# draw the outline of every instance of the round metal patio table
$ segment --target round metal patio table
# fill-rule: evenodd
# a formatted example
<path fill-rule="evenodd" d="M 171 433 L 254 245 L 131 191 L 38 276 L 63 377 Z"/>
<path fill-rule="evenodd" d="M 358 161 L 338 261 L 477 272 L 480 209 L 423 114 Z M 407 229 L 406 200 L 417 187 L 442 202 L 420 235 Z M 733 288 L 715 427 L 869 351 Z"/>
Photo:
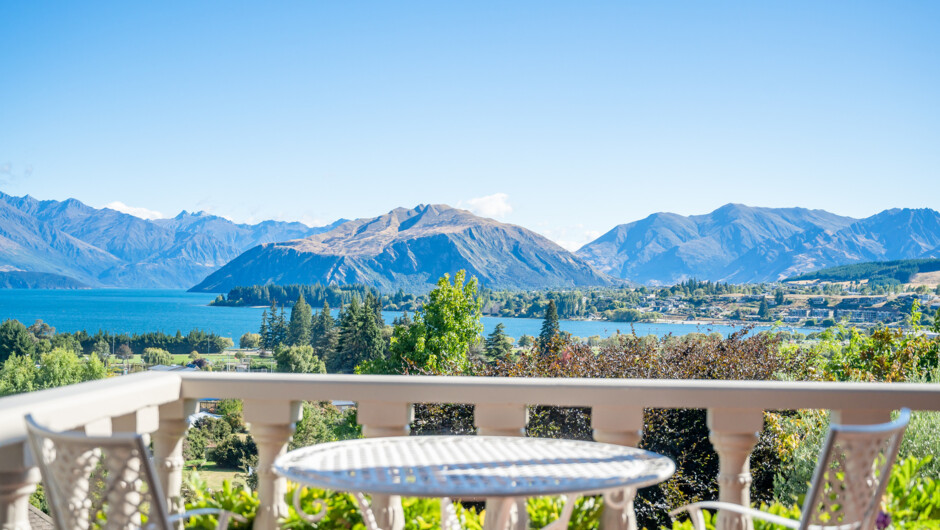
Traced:
<path fill-rule="evenodd" d="M 500 499 L 498 513 L 485 519 L 486 528 L 505 528 L 517 499 L 536 496 L 578 494 L 604 494 L 607 504 L 617 506 L 616 493 L 621 493 L 621 504 L 627 498 L 624 490 L 654 485 L 668 479 L 676 469 L 671 459 L 658 454 L 630 447 L 592 442 L 553 439 L 489 436 L 414 436 L 408 437 L 370 438 L 320 444 L 294 450 L 278 458 L 274 465 L 275 472 L 295 482 L 324 489 L 352 492 L 358 501 L 367 527 L 377 528 L 374 517 L 362 494 L 396 495 L 410 497 L 442 497 L 442 527 L 454 528 L 457 521 L 449 498 L 473 498 Z M 550 526 L 554 528 L 565 528 L 574 506 L 574 498 L 567 500 L 561 518 Z M 310 519 L 318 520 L 325 516 L 326 508 L 321 502 L 320 511 Z M 294 503 L 300 515 L 298 498 L 295 494 Z"/>

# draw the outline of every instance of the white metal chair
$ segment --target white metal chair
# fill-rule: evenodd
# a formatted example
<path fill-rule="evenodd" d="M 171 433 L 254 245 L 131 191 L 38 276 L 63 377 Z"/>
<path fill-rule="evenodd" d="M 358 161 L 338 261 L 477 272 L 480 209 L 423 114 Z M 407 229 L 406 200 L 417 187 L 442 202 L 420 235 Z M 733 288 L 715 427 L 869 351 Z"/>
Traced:
<path fill-rule="evenodd" d="M 57 528 L 83 530 L 92 528 L 123 529 L 139 528 L 169 530 L 183 520 L 198 515 L 218 515 L 218 528 L 226 528 L 230 519 L 246 522 L 244 518 L 236 514 L 216 509 L 201 509 L 179 514 L 170 514 L 149 453 L 141 435 L 134 433 L 116 433 L 110 436 L 91 436 L 75 432 L 53 432 L 38 424 L 31 415 L 26 415 L 26 422 L 32 451 L 42 475 L 46 499 Z"/>
<path fill-rule="evenodd" d="M 684 506 L 669 513 L 672 517 L 688 511 L 695 530 L 706 530 L 702 509 L 731 512 L 799 530 L 869 530 L 875 527 L 881 500 L 890 477 L 891 469 L 896 459 L 903 434 L 910 420 L 910 409 L 901 409 L 896 421 L 874 425 L 844 425 L 832 424 L 821 449 L 817 466 L 798 521 L 766 513 L 752 508 L 725 502 L 700 502 Z"/>

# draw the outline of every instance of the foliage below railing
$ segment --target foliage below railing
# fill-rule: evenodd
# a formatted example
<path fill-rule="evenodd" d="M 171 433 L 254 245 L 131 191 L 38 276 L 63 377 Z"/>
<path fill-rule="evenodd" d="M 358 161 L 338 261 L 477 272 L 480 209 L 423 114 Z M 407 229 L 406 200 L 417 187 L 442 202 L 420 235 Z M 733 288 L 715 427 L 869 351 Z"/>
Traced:
<path fill-rule="evenodd" d="M 920 459 L 912 457 L 901 460 L 894 466 L 884 499 L 880 521 L 898 529 L 940 529 L 940 481 L 925 475 L 924 469 L 931 461 L 930 456 Z M 282 528 L 293 529 L 314 528 L 318 530 L 337 530 L 362 528 L 362 520 L 352 496 L 347 493 L 330 492 L 313 488 L 301 488 L 300 505 L 308 515 L 319 513 L 321 498 L 326 500 L 327 516 L 319 523 L 312 525 L 304 521 L 293 508 L 292 501 L 297 485 L 290 483 L 285 500 L 290 507 L 288 516 L 282 521 Z M 231 528 L 249 528 L 259 506 L 257 494 L 245 488 L 234 487 L 226 480 L 220 490 L 210 490 L 204 482 L 195 474 L 190 479 L 187 489 L 192 497 L 186 509 L 217 508 L 237 513 L 249 519 L 249 524 L 232 523 Z M 440 501 L 436 499 L 405 498 L 403 504 L 407 530 L 426 530 L 440 527 Z M 557 519 L 563 507 L 563 501 L 553 496 L 528 499 L 527 508 L 531 528 L 540 528 Z M 568 528 L 580 530 L 592 530 L 598 528 L 603 502 L 599 497 L 585 497 L 578 500 Z M 465 529 L 481 530 L 486 513 L 457 503 L 457 516 Z M 775 502 L 771 504 L 759 504 L 758 508 L 773 514 L 797 520 L 800 516 L 799 502 L 791 506 Z M 201 516 L 190 520 L 188 527 L 210 530 L 215 528 L 216 520 L 214 516 Z M 693 525 L 687 520 L 673 522 L 670 528 L 674 530 L 691 530 Z M 755 519 L 754 530 L 774 530 L 775 526 Z M 707 528 L 714 529 L 714 514 L 705 513 Z"/>

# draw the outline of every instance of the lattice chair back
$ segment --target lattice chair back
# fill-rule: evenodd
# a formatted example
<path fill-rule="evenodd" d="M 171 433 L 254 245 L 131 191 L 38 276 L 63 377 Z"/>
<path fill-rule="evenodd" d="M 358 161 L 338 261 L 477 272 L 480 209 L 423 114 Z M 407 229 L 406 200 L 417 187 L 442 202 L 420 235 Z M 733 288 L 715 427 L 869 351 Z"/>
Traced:
<path fill-rule="evenodd" d="M 880 509 L 880 503 L 897 456 L 901 439 L 910 419 L 910 411 L 903 408 L 894 422 L 876 425 L 844 425 L 832 424 L 821 451 L 810 489 L 805 499 L 800 529 L 823 526 L 842 530 L 868 530 L 873 528 Z"/>
<path fill-rule="evenodd" d="M 91 436 L 75 432 L 53 432 L 37 424 L 30 415 L 26 420 L 32 452 L 42 474 L 46 500 L 58 528 L 77 529 L 103 528 L 108 529 L 126 529 L 143 527 L 165 529 L 170 528 L 165 500 L 146 446 L 141 436 L 134 433 L 116 433 L 110 436 Z"/>

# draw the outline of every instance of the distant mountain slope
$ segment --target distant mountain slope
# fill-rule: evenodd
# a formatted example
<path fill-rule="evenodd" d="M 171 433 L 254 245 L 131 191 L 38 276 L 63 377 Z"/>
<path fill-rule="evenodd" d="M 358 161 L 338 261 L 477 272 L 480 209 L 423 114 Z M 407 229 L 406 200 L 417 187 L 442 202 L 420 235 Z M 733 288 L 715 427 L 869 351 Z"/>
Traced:
<path fill-rule="evenodd" d="M 74 199 L 41 201 L 29 196 L 15 197 L 0 193 L 0 266 L 29 272 L 57 274 L 91 286 L 102 287 L 173 288 L 189 287 L 249 248 L 265 242 L 302 237 L 334 228 L 336 223 L 325 227 L 311 228 L 299 223 L 267 221 L 254 225 L 238 224 L 210 214 L 182 212 L 177 218 L 149 221 L 106 208 L 96 209 Z"/>
<path fill-rule="evenodd" d="M 262 284 L 338 284 L 363 283 L 387 291 L 400 289 L 425 292 L 441 275 L 463 269 L 491 288 L 522 288 L 529 289 L 583 285 L 611 285 L 611 279 L 595 271 L 583 261 L 544 237 L 521 227 L 475 216 L 469 212 L 444 205 L 422 205 L 412 209 L 398 208 L 378 217 L 347 222 L 327 232 L 302 239 L 258 246 L 246 252 L 196 285 L 193 291 L 228 292 L 232 287 Z"/>
<path fill-rule="evenodd" d="M 784 281 L 818 280 L 836 282 L 861 282 L 866 281 L 870 283 L 909 283 L 914 276 L 920 273 L 926 273 L 940 271 L 940 259 L 918 259 L 860 263 L 827 268 L 788 278 Z"/>
<path fill-rule="evenodd" d="M 65 276 L 49 273 L 43 273 L 20 271 L 6 271 L 0 270 L 0 289 L 78 289 L 87 288 L 88 286 L 71 278 Z"/>
<path fill-rule="evenodd" d="M 618 226 L 580 249 L 577 254 L 602 272 L 644 283 L 672 284 L 693 277 L 701 279 L 728 280 L 726 271 L 741 256 L 752 250 L 812 229 L 830 230 L 843 228 L 854 220 L 819 210 L 809 210 L 801 208 L 758 208 L 735 204 L 728 204 L 708 214 L 688 217 L 670 213 L 657 213 L 639 221 Z"/>
<path fill-rule="evenodd" d="M 602 271 L 638 282 L 668 284 L 692 278 L 741 283 L 777 280 L 825 267 L 865 261 L 936 257 L 940 256 L 940 213 L 930 209 L 893 209 L 859 220 L 840 216 L 823 211 L 798 208 L 758 208 L 729 204 L 707 215 L 686 217 L 673 214 L 654 214 L 641 221 L 619 226 L 578 250 L 577 254 Z"/>

